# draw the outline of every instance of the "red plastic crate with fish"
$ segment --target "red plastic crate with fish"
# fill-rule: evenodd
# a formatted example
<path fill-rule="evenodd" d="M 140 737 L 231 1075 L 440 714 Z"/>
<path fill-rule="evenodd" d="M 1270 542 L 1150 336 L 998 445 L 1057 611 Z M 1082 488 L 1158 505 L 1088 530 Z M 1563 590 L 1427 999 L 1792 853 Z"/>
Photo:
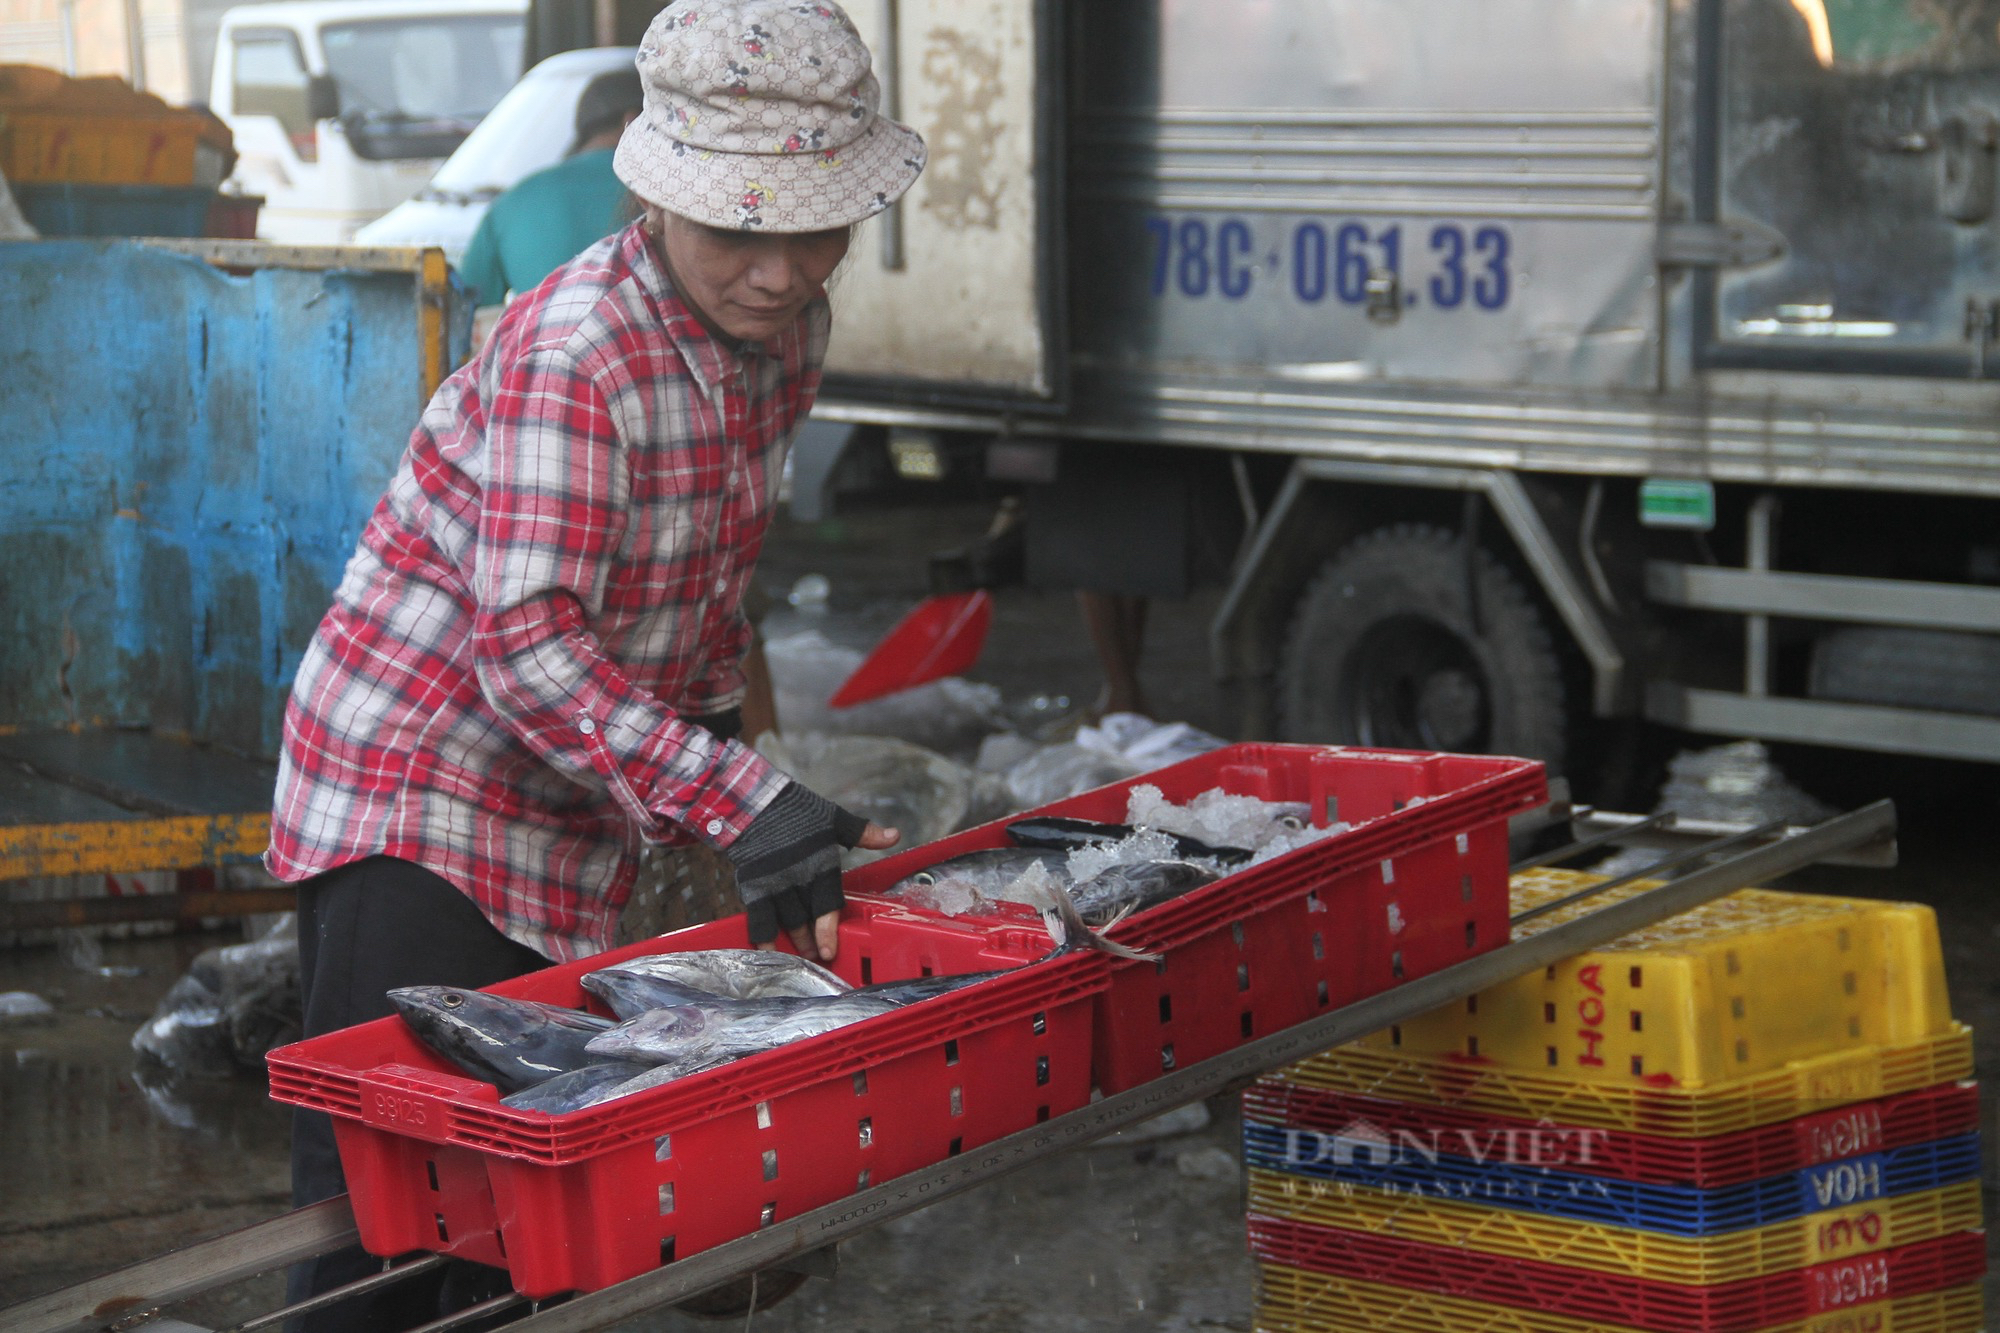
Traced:
<path fill-rule="evenodd" d="M 1119 943 L 1160 956 L 1155 963 L 1113 962 L 1111 985 L 1098 1002 L 1094 1062 L 1097 1085 L 1109 1095 L 1500 945 L 1508 938 L 1508 818 L 1547 800 L 1543 765 L 1517 758 L 1275 744 L 1238 744 L 967 831 L 859 868 L 845 878 L 849 894 L 878 895 L 905 876 L 955 855 L 1008 845 L 1007 824 L 1033 816 L 1062 816 L 1108 823 L 1125 821 L 1132 788 L 1147 783 L 1181 806 L 1212 789 L 1272 802 L 1304 803 L 1315 826 L 1344 823 L 1351 827 L 1127 917 L 1106 932 Z M 1002 904 L 999 918 L 1019 922 L 1029 909 Z"/>
<path fill-rule="evenodd" d="M 273 1099 L 331 1113 L 363 1245 L 377 1255 L 429 1250 L 508 1269 L 517 1290 L 532 1297 L 604 1287 L 1081 1107 L 1089 1099 L 1092 1002 L 1108 983 L 1106 954 L 1082 950 L 1041 961 L 1053 947 L 1040 923 L 1000 931 L 862 902 L 844 910 L 837 974 L 854 984 L 1002 969 L 1008 974 L 628 1096 L 557 1116 L 501 1105 L 499 1088 L 467 1076 L 423 1044 L 400 1017 L 386 1018 L 277 1049 L 268 1058 Z M 497 994 L 602 1013 L 580 982 L 589 971 L 650 954 L 748 945 L 739 915 L 548 969 L 488 989 Z"/>

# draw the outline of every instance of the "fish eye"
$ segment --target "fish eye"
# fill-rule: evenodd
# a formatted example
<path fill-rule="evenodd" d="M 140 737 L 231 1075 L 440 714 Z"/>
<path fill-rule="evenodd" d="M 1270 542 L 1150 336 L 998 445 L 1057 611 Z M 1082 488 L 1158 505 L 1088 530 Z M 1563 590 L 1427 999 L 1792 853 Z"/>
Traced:
<path fill-rule="evenodd" d="M 934 886 L 938 881 L 937 875 L 930 871 L 919 871 L 911 877 L 914 882 L 921 886 Z"/>
<path fill-rule="evenodd" d="M 456 992 L 447 992 L 441 998 L 441 1003 L 447 1007 L 458 1007 L 464 1003 L 464 996 Z"/>
<path fill-rule="evenodd" d="M 1277 823 L 1282 827 L 1289 830 L 1296 831 L 1305 828 L 1304 820 L 1295 815 L 1287 815 L 1279 816 Z"/>

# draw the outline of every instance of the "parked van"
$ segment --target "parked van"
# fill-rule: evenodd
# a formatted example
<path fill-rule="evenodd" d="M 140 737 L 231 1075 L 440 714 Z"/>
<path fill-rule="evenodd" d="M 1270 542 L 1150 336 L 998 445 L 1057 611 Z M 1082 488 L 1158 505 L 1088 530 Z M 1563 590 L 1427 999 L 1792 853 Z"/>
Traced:
<path fill-rule="evenodd" d="M 495 198 L 527 176 L 561 162 L 575 145 L 577 106 L 586 87 L 602 74 L 632 67 L 638 51 L 632 47 L 572 49 L 538 62 L 506 95 L 418 193 L 361 229 L 354 239 L 364 245 L 439 246 L 454 264 L 459 262 L 482 216 Z"/>
<path fill-rule="evenodd" d="M 295 243 L 345 243 L 365 224 L 418 191 L 519 77 L 523 61 L 526 0 L 276 0 L 232 8 L 222 18 L 212 76 L 211 106 L 233 130 L 240 159 L 226 189 L 263 198 L 259 238 Z"/>

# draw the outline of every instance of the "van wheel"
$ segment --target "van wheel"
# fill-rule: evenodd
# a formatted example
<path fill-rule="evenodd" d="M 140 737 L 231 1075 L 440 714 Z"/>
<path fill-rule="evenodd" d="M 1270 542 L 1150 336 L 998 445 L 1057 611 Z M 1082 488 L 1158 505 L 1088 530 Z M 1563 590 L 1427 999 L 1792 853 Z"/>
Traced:
<path fill-rule="evenodd" d="M 1568 737 L 1563 670 L 1539 605 L 1509 569 L 1481 548 L 1468 555 L 1462 539 L 1447 530 L 1422 524 L 1397 524 L 1363 535 L 1330 559 L 1299 600 L 1278 667 L 1280 734 L 1286 740 L 1393 748 L 1503 754 L 1543 760 L 1555 771 L 1564 759 Z"/>

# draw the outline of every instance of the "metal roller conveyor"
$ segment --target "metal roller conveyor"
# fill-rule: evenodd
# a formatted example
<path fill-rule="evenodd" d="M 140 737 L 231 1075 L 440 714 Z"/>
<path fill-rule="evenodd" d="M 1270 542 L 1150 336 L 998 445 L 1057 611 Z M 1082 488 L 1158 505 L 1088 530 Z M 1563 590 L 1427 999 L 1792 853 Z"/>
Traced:
<path fill-rule="evenodd" d="M 1894 865 L 1895 810 L 1890 801 L 1880 801 L 1808 828 L 1731 828 L 1698 843 L 1681 837 L 1673 857 L 1639 875 L 1608 881 L 1595 891 L 1687 866 L 1677 877 L 1472 958 L 965 1153 L 600 1291 L 543 1303 L 509 1326 L 530 1333 L 587 1333 L 696 1297 L 751 1274 L 774 1269 L 826 1273 L 830 1248 L 843 1239 L 1171 1109 L 1215 1095 L 1254 1077 L 1587 950 L 1741 888 L 1763 884 L 1817 861 Z M 139 1329 L 173 1303 L 355 1240 L 352 1214 L 342 1196 L 0 1311 L 0 1333 L 82 1333 L 86 1330 Z M 1655 818 L 1611 814 L 1580 806 L 1572 814 L 1577 841 L 1516 867 L 1556 863 L 1613 843 L 1690 827 Z M 425 1270 L 439 1260 L 417 1256 L 343 1290 L 237 1325 L 245 1333 Z M 527 1303 L 520 1296 L 503 1296 L 422 1327 L 421 1333 L 440 1333 Z M 188 1330 L 190 1325 L 163 1320 L 158 1327 Z"/>

